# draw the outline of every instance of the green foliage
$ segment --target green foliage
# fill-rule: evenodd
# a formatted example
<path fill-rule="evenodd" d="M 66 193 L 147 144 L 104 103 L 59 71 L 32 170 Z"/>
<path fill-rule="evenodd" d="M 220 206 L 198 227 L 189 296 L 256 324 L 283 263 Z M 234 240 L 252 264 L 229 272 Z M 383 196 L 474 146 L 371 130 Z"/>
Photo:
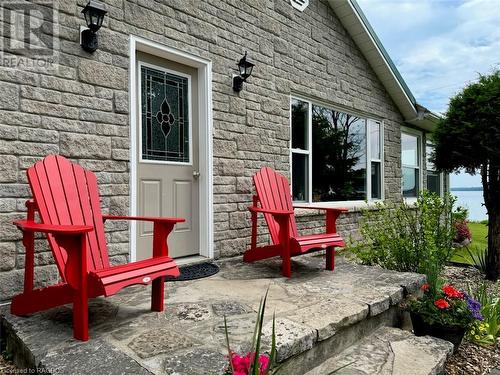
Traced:
<path fill-rule="evenodd" d="M 415 205 L 411 205 L 403 202 L 396 204 L 378 204 L 376 210 L 365 210 L 359 229 L 364 240 L 348 247 L 364 265 L 379 265 L 385 268 L 398 271 L 427 273 L 428 277 L 436 279 L 452 251 L 452 243 L 455 233 L 452 223 L 452 211 L 455 200 L 449 193 L 442 198 L 431 192 L 425 191 L 420 194 Z"/>
<path fill-rule="evenodd" d="M 454 222 L 459 221 L 463 221 L 467 220 L 469 213 L 468 209 L 464 207 L 460 206 L 459 206 L 453 211 L 452 216 L 452 218 Z"/>
<path fill-rule="evenodd" d="M 479 81 L 469 85 L 458 94 L 450 100 L 448 110 L 438 125 L 433 136 L 435 147 L 435 152 L 432 158 L 437 170 L 448 172 L 458 171 L 464 168 L 470 175 L 480 171 L 482 180 L 484 201 L 488 212 L 489 222 L 487 265 L 486 275 L 489 279 L 497 280 L 500 276 L 500 131 L 500 70 L 496 70 L 491 75 L 479 77 Z"/>
<path fill-rule="evenodd" d="M 470 247 L 465 247 L 467 253 L 467 257 L 463 256 L 465 262 L 471 264 L 478 269 L 481 273 L 485 274 L 486 273 L 487 265 L 487 261 L 486 250 L 482 251 L 474 251 L 469 248 Z"/>
<path fill-rule="evenodd" d="M 450 172 L 465 168 L 468 172 L 473 173 L 482 166 L 498 159 L 500 143 L 500 129 L 498 125 L 500 121 L 500 71 L 496 71 L 488 76 L 480 76 L 479 81 L 469 85 L 461 92 L 451 99 L 446 114 L 438 125 L 433 137 L 435 146 L 434 163 L 439 170 Z"/>
<path fill-rule="evenodd" d="M 469 294 L 481 303 L 481 314 L 483 317 L 483 321 L 478 321 L 472 326 L 467 335 L 467 338 L 471 341 L 484 346 L 494 345 L 500 336 L 500 298 L 493 297 L 487 290 L 487 284 L 484 283 L 473 290 L 469 289 Z"/>

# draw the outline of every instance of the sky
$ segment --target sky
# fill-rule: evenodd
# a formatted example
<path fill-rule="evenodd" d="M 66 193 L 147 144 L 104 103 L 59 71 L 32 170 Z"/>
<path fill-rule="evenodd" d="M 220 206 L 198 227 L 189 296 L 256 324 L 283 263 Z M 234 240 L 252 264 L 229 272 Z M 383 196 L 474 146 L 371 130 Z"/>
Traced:
<path fill-rule="evenodd" d="M 445 113 L 449 98 L 457 93 L 468 83 L 476 81 L 479 74 L 487 74 L 500 67 L 500 0 L 356 0 L 359 4 L 382 43 L 418 102 L 430 110 L 439 113 Z M 481 186 L 480 177 L 463 174 L 450 176 L 452 187 L 463 186 Z"/>

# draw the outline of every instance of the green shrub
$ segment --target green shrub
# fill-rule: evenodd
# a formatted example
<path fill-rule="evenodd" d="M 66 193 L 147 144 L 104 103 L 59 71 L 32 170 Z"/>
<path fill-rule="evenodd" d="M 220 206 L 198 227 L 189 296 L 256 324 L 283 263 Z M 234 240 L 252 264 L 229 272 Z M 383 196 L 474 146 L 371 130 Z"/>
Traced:
<path fill-rule="evenodd" d="M 466 221 L 468 217 L 469 213 L 468 209 L 464 207 L 460 206 L 459 206 L 453 211 L 452 215 L 453 221 Z"/>
<path fill-rule="evenodd" d="M 466 337 L 471 341 L 484 346 L 494 345 L 500 336 L 500 298 L 495 298 L 487 291 L 487 285 L 484 283 L 473 290 L 469 289 L 469 293 L 472 297 L 480 302 L 481 306 L 481 313 L 483 320 L 475 323 L 469 331 Z"/>
<path fill-rule="evenodd" d="M 363 264 L 372 265 L 379 265 L 384 268 L 399 271 L 424 273 L 435 279 L 450 256 L 452 249 L 452 241 L 455 235 L 452 215 L 455 198 L 448 194 L 442 198 L 431 192 L 425 191 L 420 194 L 415 204 L 399 203 L 378 204 L 375 210 L 365 210 L 360 225 L 360 230 L 363 240 L 348 247 Z"/>

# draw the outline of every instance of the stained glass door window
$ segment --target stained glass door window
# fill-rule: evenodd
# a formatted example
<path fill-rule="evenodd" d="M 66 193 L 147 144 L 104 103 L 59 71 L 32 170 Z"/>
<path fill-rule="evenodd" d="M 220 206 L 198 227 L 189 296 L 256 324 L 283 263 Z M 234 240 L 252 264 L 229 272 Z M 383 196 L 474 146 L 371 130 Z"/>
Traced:
<path fill-rule="evenodd" d="M 141 66 L 141 123 L 142 160 L 188 163 L 190 162 L 190 150 L 189 85 L 189 78 L 145 66 Z"/>

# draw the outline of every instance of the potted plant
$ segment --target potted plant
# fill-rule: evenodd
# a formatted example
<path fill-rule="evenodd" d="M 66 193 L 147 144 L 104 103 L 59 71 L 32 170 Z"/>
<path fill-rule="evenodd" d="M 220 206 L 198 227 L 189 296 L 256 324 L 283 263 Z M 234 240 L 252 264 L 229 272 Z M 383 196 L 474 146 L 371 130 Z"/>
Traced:
<path fill-rule="evenodd" d="M 478 320 L 482 320 L 480 303 L 472 298 L 465 292 L 457 289 L 451 285 L 447 284 L 438 287 L 431 284 L 424 284 L 421 289 L 423 293 L 420 297 L 412 297 L 407 304 L 407 308 L 410 313 L 415 335 L 419 336 L 429 335 L 453 342 L 455 351 L 461 343 L 465 334 L 474 323 Z"/>

